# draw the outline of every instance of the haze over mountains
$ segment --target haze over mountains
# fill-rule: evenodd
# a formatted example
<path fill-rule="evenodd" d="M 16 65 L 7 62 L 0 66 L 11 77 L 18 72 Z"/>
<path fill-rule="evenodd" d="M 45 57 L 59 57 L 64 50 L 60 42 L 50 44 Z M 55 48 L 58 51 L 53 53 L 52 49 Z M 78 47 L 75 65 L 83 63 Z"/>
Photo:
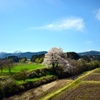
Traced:
<path fill-rule="evenodd" d="M 30 59 L 33 55 L 46 54 L 47 52 L 46 51 L 34 52 L 20 52 L 19 51 L 12 53 L 0 52 L 0 58 L 4 58 L 10 56 L 14 56 L 23 57 L 27 57 L 25 58 Z"/>
<path fill-rule="evenodd" d="M 80 56 L 89 55 L 100 55 L 100 51 L 96 51 L 93 50 L 89 51 L 78 53 Z"/>
<path fill-rule="evenodd" d="M 47 51 L 33 52 L 23 52 L 17 51 L 13 53 L 0 52 L 0 58 L 4 58 L 10 56 L 14 56 L 23 57 L 27 57 L 25 58 L 30 59 L 33 55 L 46 54 L 47 52 Z M 95 51 L 91 50 L 93 51 L 89 51 L 78 53 L 80 56 L 89 55 L 100 55 L 100 51 Z"/>

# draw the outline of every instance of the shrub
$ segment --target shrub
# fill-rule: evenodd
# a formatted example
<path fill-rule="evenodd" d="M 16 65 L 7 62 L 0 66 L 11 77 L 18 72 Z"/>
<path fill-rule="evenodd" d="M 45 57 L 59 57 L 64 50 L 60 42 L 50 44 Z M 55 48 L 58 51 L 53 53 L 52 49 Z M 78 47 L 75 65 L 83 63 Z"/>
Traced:
<path fill-rule="evenodd" d="M 50 68 L 44 68 L 40 69 L 37 69 L 30 72 L 29 73 L 29 77 L 27 78 L 37 78 L 43 76 L 44 76 L 52 74 L 52 69 Z"/>
<path fill-rule="evenodd" d="M 96 61 L 90 61 L 92 62 L 88 63 L 88 68 L 89 70 L 100 67 L 100 61 L 94 60 Z"/>
<path fill-rule="evenodd" d="M 17 91 L 18 87 L 17 89 L 18 86 L 13 79 L 9 78 L 6 80 L 0 81 L 0 100 L 2 100 L 2 98 L 11 96 L 11 95 L 15 94 L 18 90 Z"/>
<path fill-rule="evenodd" d="M 27 70 L 28 69 L 24 69 L 22 70 L 18 73 L 14 75 L 13 74 L 13 78 L 17 80 L 21 80 L 25 81 L 28 77 L 28 73 L 29 74 Z"/>
<path fill-rule="evenodd" d="M 38 80 L 34 81 L 25 82 L 25 83 L 20 86 L 23 87 L 25 88 L 22 90 L 26 90 L 37 87 L 46 83 L 48 83 L 57 79 L 57 77 L 53 75 L 51 76 L 46 76 Z"/>
<path fill-rule="evenodd" d="M 24 83 L 25 84 L 17 85 L 14 80 L 10 78 L 6 80 L 2 81 L 0 81 L 0 100 L 1 100 L 5 97 L 8 97 L 16 94 L 22 92 L 26 90 L 28 90 L 35 87 L 42 85 L 46 83 L 48 83 L 57 79 L 57 77 L 52 75 L 53 76 L 46 76 L 42 78 L 38 79 L 40 80 L 33 81 L 29 81 Z"/>
<path fill-rule="evenodd" d="M 77 61 L 73 60 L 71 60 L 70 63 L 72 67 L 71 69 L 71 73 L 69 74 L 74 75 L 79 74 L 85 71 L 86 71 L 100 67 L 100 62 L 95 60 L 96 61 L 92 61 L 87 63 L 88 62 L 82 59 L 81 59 Z"/>

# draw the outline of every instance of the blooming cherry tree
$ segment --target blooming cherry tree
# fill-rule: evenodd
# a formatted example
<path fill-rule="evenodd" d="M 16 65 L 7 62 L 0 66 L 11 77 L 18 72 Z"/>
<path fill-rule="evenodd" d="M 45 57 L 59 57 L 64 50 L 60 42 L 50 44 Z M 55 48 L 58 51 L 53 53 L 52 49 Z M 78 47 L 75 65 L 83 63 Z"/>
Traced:
<path fill-rule="evenodd" d="M 48 66 L 52 66 L 54 68 L 59 66 L 63 68 L 64 70 L 65 71 L 71 68 L 71 67 L 67 60 L 67 54 L 63 52 L 61 48 L 54 48 L 56 47 L 52 48 L 49 52 L 45 54 L 45 56 L 43 64 L 47 65 Z"/>

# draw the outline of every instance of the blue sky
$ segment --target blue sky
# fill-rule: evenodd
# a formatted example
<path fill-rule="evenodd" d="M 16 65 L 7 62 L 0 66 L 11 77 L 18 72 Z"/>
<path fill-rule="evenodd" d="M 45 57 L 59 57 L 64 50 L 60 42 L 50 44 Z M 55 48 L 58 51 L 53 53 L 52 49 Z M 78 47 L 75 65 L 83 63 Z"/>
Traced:
<path fill-rule="evenodd" d="M 11 52 L 20 51 L 24 52 L 29 51 L 33 52 L 42 51 L 47 51 L 54 47 L 62 48 L 64 52 L 71 51 L 80 52 L 90 50 L 95 50 L 100 51 L 100 44 L 99 46 L 100 40 L 100 0 L 49 0 L 0 0 L 0 52 Z"/>

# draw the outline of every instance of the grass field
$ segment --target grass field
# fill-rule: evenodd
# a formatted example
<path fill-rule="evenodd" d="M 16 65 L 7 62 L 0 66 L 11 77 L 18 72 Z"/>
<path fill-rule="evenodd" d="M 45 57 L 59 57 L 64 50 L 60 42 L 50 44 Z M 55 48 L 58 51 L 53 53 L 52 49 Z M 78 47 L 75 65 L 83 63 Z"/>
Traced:
<path fill-rule="evenodd" d="M 14 72 L 18 72 L 22 70 L 23 69 L 28 69 L 30 71 L 35 69 L 44 68 L 46 66 L 39 64 L 29 64 L 25 63 L 21 64 L 22 63 L 18 64 L 11 70 Z"/>
<path fill-rule="evenodd" d="M 30 64 L 28 63 L 17 63 L 14 65 L 15 66 L 11 68 L 11 72 L 14 73 L 20 72 L 22 69 L 26 69 L 30 71 L 33 70 L 42 68 L 46 67 L 44 65 L 31 63 Z M 8 73 L 8 69 L 4 69 L 3 72 L 4 73 Z M 1 72 L 0 71 L 0 73 L 1 73 Z"/>
<path fill-rule="evenodd" d="M 80 82 L 76 82 L 78 83 L 73 85 L 68 89 L 64 90 L 63 92 L 59 93 L 60 94 L 56 96 L 51 99 L 50 98 L 48 99 L 44 99 L 47 100 L 100 100 L 100 68 L 98 69 L 97 69 L 93 72 L 86 76 L 82 78 Z M 75 83 L 74 81 L 73 83 Z"/>

